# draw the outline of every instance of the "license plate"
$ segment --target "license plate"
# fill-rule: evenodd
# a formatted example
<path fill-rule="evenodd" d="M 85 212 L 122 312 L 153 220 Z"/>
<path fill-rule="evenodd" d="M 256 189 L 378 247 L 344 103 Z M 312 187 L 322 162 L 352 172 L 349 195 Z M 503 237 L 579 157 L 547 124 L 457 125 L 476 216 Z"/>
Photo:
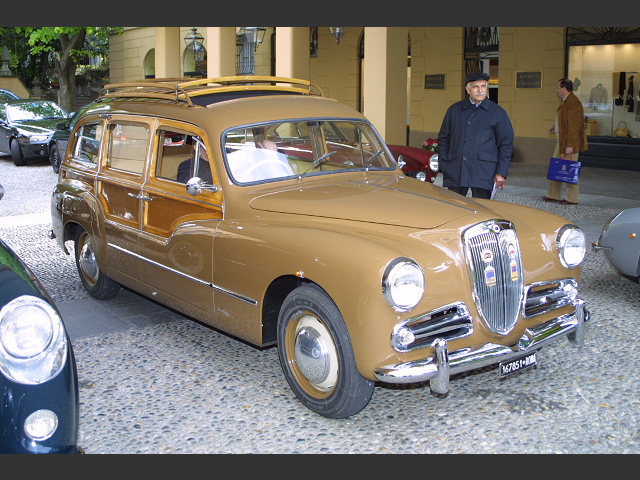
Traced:
<path fill-rule="evenodd" d="M 507 361 L 499 363 L 500 374 L 500 378 L 503 378 L 507 376 L 523 370 L 537 365 L 537 350 L 531 353 L 524 356 Z"/>

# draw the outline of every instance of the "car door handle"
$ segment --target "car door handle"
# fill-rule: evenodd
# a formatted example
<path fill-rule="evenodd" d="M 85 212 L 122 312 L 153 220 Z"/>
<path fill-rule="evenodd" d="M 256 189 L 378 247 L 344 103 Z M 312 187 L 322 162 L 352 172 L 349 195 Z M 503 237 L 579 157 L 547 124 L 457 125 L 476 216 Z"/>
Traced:
<path fill-rule="evenodd" d="M 144 196 L 145 195 L 137 195 L 133 193 L 129 192 L 128 195 L 129 196 L 133 198 L 139 199 L 145 201 L 152 201 L 152 198 Z"/>

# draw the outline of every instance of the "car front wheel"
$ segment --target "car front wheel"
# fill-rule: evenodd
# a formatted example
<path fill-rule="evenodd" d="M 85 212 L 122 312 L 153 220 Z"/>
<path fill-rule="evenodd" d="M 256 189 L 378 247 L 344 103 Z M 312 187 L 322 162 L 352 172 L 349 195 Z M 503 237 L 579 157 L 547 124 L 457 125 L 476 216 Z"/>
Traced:
<path fill-rule="evenodd" d="M 60 163 L 61 159 L 59 153 L 59 151 L 57 145 L 52 145 L 50 150 L 49 159 L 50 162 L 52 166 L 54 172 L 57 173 L 59 172 Z"/>
<path fill-rule="evenodd" d="M 77 233 L 75 239 L 75 254 L 76 266 L 83 286 L 88 293 L 94 297 L 100 299 L 108 299 L 114 297 L 119 292 L 120 286 L 117 282 L 106 276 L 99 268 L 92 243 L 88 234 L 85 230 L 80 228 Z"/>
<path fill-rule="evenodd" d="M 10 145 L 10 149 L 13 162 L 15 166 L 21 166 L 25 165 L 25 159 L 23 155 L 19 144 L 17 140 L 12 140 Z"/>
<path fill-rule="evenodd" d="M 277 334 L 279 359 L 285 376 L 291 388 L 302 403 L 314 412 L 329 418 L 345 418 L 362 410 L 370 402 L 375 383 L 361 376 L 357 369 L 349 335 L 339 310 L 329 296 L 316 285 L 309 284 L 298 287 L 286 297 L 279 315 Z"/>

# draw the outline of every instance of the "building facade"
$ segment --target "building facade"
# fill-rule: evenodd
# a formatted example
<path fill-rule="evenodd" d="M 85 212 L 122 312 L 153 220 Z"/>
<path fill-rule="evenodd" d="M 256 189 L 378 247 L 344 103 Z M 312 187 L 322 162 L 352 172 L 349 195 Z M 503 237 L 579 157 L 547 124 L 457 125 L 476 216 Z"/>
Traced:
<path fill-rule="evenodd" d="M 556 81 L 566 76 L 576 80 L 576 93 L 584 105 L 588 134 L 604 139 L 613 137 L 618 122 L 627 123 L 629 142 L 634 143 L 640 135 L 637 80 L 640 69 L 640 40 L 635 37 L 640 29 L 617 30 L 613 27 L 574 29 L 563 27 L 142 27 L 131 28 L 110 38 L 110 81 L 114 83 L 144 78 L 211 77 L 245 74 L 306 78 L 317 85 L 324 93 L 363 112 L 375 125 L 387 143 L 419 146 L 428 138 L 436 138 L 447 107 L 465 96 L 464 79 L 467 72 L 480 70 L 490 74 L 490 97 L 499 103 L 510 115 L 515 135 L 513 161 L 547 162 L 555 145 L 555 136 L 549 133 L 560 101 L 556 93 Z M 619 108 L 615 102 L 619 95 L 633 107 Z"/>

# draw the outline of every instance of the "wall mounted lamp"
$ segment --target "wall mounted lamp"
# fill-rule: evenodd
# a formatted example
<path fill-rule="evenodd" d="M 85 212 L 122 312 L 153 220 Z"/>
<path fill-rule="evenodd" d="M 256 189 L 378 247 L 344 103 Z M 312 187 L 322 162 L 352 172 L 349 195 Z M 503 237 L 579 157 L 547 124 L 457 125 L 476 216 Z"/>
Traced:
<path fill-rule="evenodd" d="M 204 38 L 197 31 L 196 27 L 191 27 L 191 33 L 186 35 L 184 38 L 187 48 L 188 49 L 192 50 L 194 57 L 195 62 L 203 62 L 205 55 L 205 49 L 203 43 Z"/>
<path fill-rule="evenodd" d="M 329 27 L 331 33 L 336 39 L 336 43 L 339 43 L 340 39 L 344 34 L 346 31 L 346 27 Z"/>
<path fill-rule="evenodd" d="M 249 44 L 253 45 L 254 50 L 257 50 L 258 45 L 262 43 L 266 32 L 266 27 L 240 27 L 238 34 L 238 36 L 242 36 Z"/>

